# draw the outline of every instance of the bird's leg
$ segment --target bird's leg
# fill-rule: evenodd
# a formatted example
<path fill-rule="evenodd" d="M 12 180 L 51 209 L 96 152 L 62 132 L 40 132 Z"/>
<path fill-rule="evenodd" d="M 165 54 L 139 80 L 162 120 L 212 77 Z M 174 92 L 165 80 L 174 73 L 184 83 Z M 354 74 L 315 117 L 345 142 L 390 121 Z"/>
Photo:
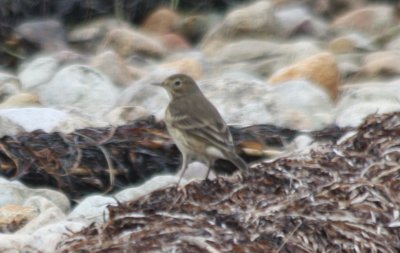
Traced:
<path fill-rule="evenodd" d="M 207 160 L 206 163 L 206 165 L 208 168 L 205 178 L 205 180 L 208 180 L 208 177 L 211 170 L 214 164 L 214 160 Z"/>
<path fill-rule="evenodd" d="M 180 176 L 178 181 L 177 186 L 179 186 L 181 180 L 185 172 L 188 167 L 188 161 L 189 163 L 188 155 L 183 153 L 182 154 L 182 162 L 180 170 L 181 171 Z"/>

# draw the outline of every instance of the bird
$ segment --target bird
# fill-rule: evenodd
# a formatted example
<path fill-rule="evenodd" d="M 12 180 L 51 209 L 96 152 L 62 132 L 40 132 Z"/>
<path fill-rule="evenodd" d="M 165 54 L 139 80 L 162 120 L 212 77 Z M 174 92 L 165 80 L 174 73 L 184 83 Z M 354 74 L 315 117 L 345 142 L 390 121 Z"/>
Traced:
<path fill-rule="evenodd" d="M 179 185 L 182 178 L 190 162 L 197 160 L 205 164 L 208 168 L 205 178 L 207 180 L 211 169 L 217 159 L 224 159 L 229 161 L 238 168 L 243 174 L 247 173 L 248 167 L 246 163 L 235 151 L 235 147 L 231 133 L 227 125 L 216 108 L 204 95 L 196 83 L 190 76 L 183 74 L 175 74 L 168 77 L 161 83 L 156 83 L 156 85 L 163 87 L 167 92 L 170 98 L 169 103 L 165 111 L 164 119 L 168 132 L 177 146 L 182 155 L 182 161 L 180 169 L 181 173 L 177 184 Z"/>

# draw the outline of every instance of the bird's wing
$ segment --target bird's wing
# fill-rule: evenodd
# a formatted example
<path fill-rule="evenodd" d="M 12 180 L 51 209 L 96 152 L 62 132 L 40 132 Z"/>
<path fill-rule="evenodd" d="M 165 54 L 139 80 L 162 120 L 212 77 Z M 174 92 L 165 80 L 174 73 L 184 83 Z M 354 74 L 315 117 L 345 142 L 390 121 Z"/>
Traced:
<path fill-rule="evenodd" d="M 233 147 L 233 141 L 229 129 L 217 110 L 203 95 L 196 95 L 181 100 L 177 103 L 171 104 L 168 108 L 170 115 L 171 126 L 185 133 L 190 136 L 194 136 L 207 141 L 223 150 L 231 150 Z"/>

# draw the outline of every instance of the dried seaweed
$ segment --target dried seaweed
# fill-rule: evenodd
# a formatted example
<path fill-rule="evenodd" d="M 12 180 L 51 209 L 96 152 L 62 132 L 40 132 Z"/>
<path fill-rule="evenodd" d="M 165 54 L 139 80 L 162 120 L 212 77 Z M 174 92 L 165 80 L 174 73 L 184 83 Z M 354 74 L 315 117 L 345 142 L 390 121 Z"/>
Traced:
<path fill-rule="evenodd" d="M 399 195 L 400 183 L 400 112 L 383 115 L 372 115 L 350 136 L 344 137 L 336 143 L 326 143 L 316 147 L 309 153 L 304 152 L 285 157 L 269 162 L 263 162 L 253 166 L 248 176 L 219 177 L 211 181 L 193 181 L 182 187 L 172 186 L 158 190 L 137 200 L 109 207 L 110 219 L 105 224 L 98 226 L 92 225 L 77 233 L 71 234 L 69 238 L 59 244 L 58 252 L 201 252 L 400 252 L 400 199 Z"/>
<path fill-rule="evenodd" d="M 9 178 L 18 179 L 31 186 L 46 186 L 56 188 L 64 192 L 72 199 L 76 199 L 93 192 L 106 192 L 118 190 L 129 184 L 142 182 L 156 174 L 165 173 L 175 173 L 180 163 L 181 156 L 167 132 L 163 122 L 156 122 L 153 117 L 138 120 L 130 124 L 118 127 L 88 128 L 78 130 L 69 134 L 65 134 L 57 132 L 51 133 L 36 131 L 29 133 L 22 133 L 17 136 L 5 136 L 0 139 L 0 174 Z M 287 138 L 285 134 L 288 130 L 277 128 L 261 131 L 255 129 L 251 130 L 232 127 L 238 146 L 245 146 L 256 143 L 261 150 L 265 144 L 275 142 L 277 146 L 283 146 L 284 140 Z M 220 160 L 215 164 L 215 171 L 222 173 L 232 173 L 236 168 L 228 162 Z M 241 152 L 248 162 L 262 158 L 260 156 L 248 155 Z"/>

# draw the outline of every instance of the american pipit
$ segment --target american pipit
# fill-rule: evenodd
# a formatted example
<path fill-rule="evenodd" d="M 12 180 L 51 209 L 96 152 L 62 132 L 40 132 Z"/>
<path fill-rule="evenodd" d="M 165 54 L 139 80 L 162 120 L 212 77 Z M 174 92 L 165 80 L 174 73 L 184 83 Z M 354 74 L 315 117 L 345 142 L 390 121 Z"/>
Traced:
<path fill-rule="evenodd" d="M 186 170 L 189 163 L 195 160 L 205 163 L 208 167 L 205 179 L 207 179 L 210 171 L 216 159 L 225 159 L 231 162 L 243 172 L 247 172 L 247 164 L 236 154 L 232 136 L 226 124 L 216 109 L 203 94 L 193 79 L 186 75 L 180 74 L 176 74 L 169 77 L 159 85 L 166 89 L 171 99 L 165 113 L 165 120 L 168 131 L 175 142 L 183 157 L 182 164 L 180 169 L 181 173 L 178 183 L 178 186 Z"/>

